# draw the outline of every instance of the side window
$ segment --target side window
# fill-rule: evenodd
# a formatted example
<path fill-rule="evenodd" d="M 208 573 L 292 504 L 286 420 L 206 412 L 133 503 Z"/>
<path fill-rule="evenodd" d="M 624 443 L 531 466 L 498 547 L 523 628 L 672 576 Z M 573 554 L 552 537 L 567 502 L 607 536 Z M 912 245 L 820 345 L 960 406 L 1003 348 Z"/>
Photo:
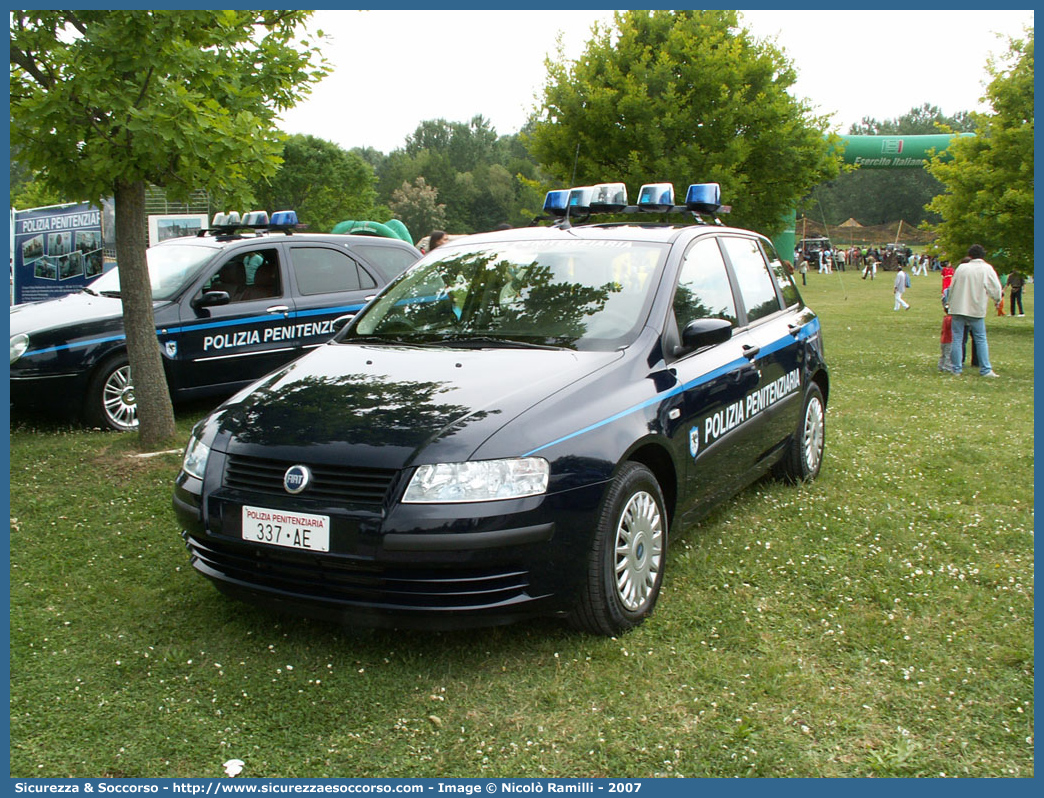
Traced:
<path fill-rule="evenodd" d="M 294 247 L 292 251 L 293 268 L 300 294 L 307 295 L 371 289 L 376 287 L 376 282 L 370 274 L 359 267 L 354 259 L 339 250 L 320 247 Z"/>
<path fill-rule="evenodd" d="M 408 249 L 392 246 L 364 245 L 354 245 L 353 249 L 369 262 L 378 268 L 384 275 L 389 280 L 399 275 L 417 260 L 417 256 Z"/>
<path fill-rule="evenodd" d="M 748 323 L 781 310 L 773 279 L 770 275 L 763 255 L 755 239 L 722 236 L 721 240 L 731 263 L 737 280 L 737 287 L 746 308 Z"/>
<path fill-rule="evenodd" d="M 729 320 L 734 326 L 739 322 L 728 276 L 720 250 L 714 239 L 703 239 L 695 243 L 686 253 L 674 299 L 674 313 L 679 327 L 683 328 L 693 320 L 708 318 L 720 318 Z"/>
<path fill-rule="evenodd" d="M 214 275 L 204 284 L 203 291 L 224 291 L 228 293 L 232 303 L 278 296 L 282 296 L 278 255 L 277 249 L 264 249 L 236 254 L 224 263 Z"/>
<path fill-rule="evenodd" d="M 801 301 L 799 292 L 793 280 L 793 265 L 788 269 L 786 264 L 780 259 L 773 246 L 766 242 L 761 242 L 768 260 L 771 273 L 783 297 L 785 306 L 790 307 L 800 303 Z"/>

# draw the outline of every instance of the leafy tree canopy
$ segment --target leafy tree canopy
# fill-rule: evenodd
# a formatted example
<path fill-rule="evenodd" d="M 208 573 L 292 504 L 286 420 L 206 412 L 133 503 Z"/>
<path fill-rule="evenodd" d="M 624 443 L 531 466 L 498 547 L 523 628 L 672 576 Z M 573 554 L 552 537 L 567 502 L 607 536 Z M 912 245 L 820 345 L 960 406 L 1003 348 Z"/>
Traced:
<path fill-rule="evenodd" d="M 340 221 L 374 219 L 376 197 L 374 168 L 358 154 L 347 151 L 334 143 L 306 135 L 291 135 L 285 142 L 282 154 L 282 164 L 270 180 L 254 182 L 254 195 L 259 204 L 266 210 L 295 209 L 301 221 L 314 231 L 327 232 Z"/>
<path fill-rule="evenodd" d="M 755 40 L 739 23 L 735 11 L 618 11 L 611 27 L 595 26 L 585 52 L 576 62 L 548 58 L 542 108 L 531 133 L 531 152 L 554 177 L 570 185 L 624 181 L 633 197 L 642 183 L 670 180 L 681 193 L 691 182 L 720 182 L 724 201 L 733 207 L 729 223 L 753 227 L 771 235 L 781 230 L 784 216 L 813 185 L 838 174 L 838 162 L 828 154 L 825 117 L 814 117 L 807 104 L 788 94 L 795 81 L 795 70 L 775 45 Z"/>
<path fill-rule="evenodd" d="M 164 187 L 174 196 L 201 188 L 242 201 L 250 179 L 276 171 L 281 146 L 273 124 L 278 113 L 294 104 L 308 83 L 326 73 L 326 66 L 312 67 L 318 49 L 299 46 L 293 31 L 308 15 L 301 12 L 232 10 L 212 11 L 179 9 L 160 11 L 67 11 L 13 12 L 11 30 L 11 134 L 32 170 L 68 196 L 95 201 L 114 194 L 116 182 L 146 181 Z"/>
<path fill-rule="evenodd" d="M 403 198 L 394 199 L 393 195 L 422 177 L 428 190 L 435 190 L 444 209 L 444 227 L 451 232 L 477 232 L 492 229 L 504 221 L 518 226 L 530 222 L 534 214 L 524 209 L 534 204 L 532 188 L 523 181 L 535 179 L 540 172 L 526 151 L 519 136 L 499 136 L 484 117 L 479 115 L 464 123 L 440 119 L 421 122 L 402 148 L 393 151 L 378 168 L 378 197 L 399 208 Z"/>
<path fill-rule="evenodd" d="M 109 195 L 115 199 L 116 244 L 128 355 L 135 385 L 141 443 L 150 447 L 174 435 L 173 416 L 153 320 L 150 283 L 145 261 L 145 185 L 162 185 L 175 200 L 201 187 L 231 201 L 248 199 L 250 179 L 275 173 L 281 148 L 273 124 L 278 112 L 291 106 L 312 81 L 326 73 L 316 48 L 296 38 L 295 29 L 308 15 L 299 11 L 201 10 L 146 10 L 12 11 L 10 19 L 10 132 L 27 168 L 52 189 L 68 197 L 98 202 Z"/>
<path fill-rule="evenodd" d="M 445 204 L 438 202 L 438 192 L 434 187 L 427 185 L 425 177 L 418 177 L 411 183 L 405 182 L 392 194 L 390 206 L 396 218 L 403 222 L 412 233 L 416 242 L 433 230 L 446 228 Z"/>
<path fill-rule="evenodd" d="M 1034 34 L 1030 29 L 1023 40 L 1010 40 L 1005 58 L 990 63 L 991 81 L 985 94 L 992 111 L 975 117 L 978 129 L 977 136 L 958 139 L 949 149 L 950 161 L 934 160 L 929 167 L 931 174 L 943 184 L 946 190 L 932 201 L 930 208 L 943 218 L 937 226 L 940 249 L 952 260 L 959 261 L 971 244 L 980 243 L 986 248 L 992 263 L 1003 273 L 1016 268 L 1026 273 L 1033 273 L 1034 212 Z"/>

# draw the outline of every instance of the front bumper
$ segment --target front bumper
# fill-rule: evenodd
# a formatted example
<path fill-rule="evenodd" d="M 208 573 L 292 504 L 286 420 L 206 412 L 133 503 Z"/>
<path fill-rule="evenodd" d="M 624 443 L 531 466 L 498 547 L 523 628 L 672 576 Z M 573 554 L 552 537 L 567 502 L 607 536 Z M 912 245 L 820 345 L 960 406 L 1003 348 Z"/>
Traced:
<path fill-rule="evenodd" d="M 49 375 L 32 374 L 28 375 L 20 375 L 15 372 L 10 375 L 9 383 L 11 404 L 16 408 L 31 409 L 52 409 L 70 410 L 82 407 L 87 384 L 87 373 L 83 372 Z"/>
<path fill-rule="evenodd" d="M 182 473 L 178 477 L 173 501 L 193 567 L 229 595 L 278 610 L 352 625 L 443 628 L 506 623 L 526 617 L 567 611 L 587 568 L 587 559 L 605 484 L 590 485 L 557 494 L 516 500 L 452 505 L 405 505 L 385 500 L 381 506 L 335 505 L 277 493 L 258 493 L 226 487 L 210 474 L 222 470 L 220 462 L 210 464 L 205 495 L 203 483 Z M 239 520 L 243 504 L 330 515 L 330 552 L 306 552 L 242 540 Z M 389 497 L 400 493 L 402 475 L 397 487 L 389 488 Z"/>

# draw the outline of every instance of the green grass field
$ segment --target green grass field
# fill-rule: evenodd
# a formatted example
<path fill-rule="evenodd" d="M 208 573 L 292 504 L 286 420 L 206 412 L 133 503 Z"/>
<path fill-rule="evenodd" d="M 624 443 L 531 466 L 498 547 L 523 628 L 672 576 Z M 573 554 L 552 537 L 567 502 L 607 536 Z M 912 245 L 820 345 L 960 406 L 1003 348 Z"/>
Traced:
<path fill-rule="evenodd" d="M 135 458 L 136 438 L 16 418 L 11 425 L 11 775 L 18 777 L 219 777 L 228 758 L 244 760 L 243 777 L 733 776 L 1033 776 L 1033 371 L 1033 287 L 1026 287 L 1027 318 L 988 318 L 988 334 L 997 380 L 939 374 L 939 275 L 913 278 L 910 312 L 892 312 L 891 274 L 869 283 L 851 272 L 810 276 L 802 294 L 821 316 L 831 373 L 825 464 L 819 481 L 795 487 L 771 481 L 758 482 L 696 527 L 674 529 L 664 591 L 653 619 L 620 640 L 580 636 L 553 619 L 454 634 L 353 630 L 279 617 L 224 598 L 190 568 L 169 503 L 179 455 Z M 181 410 L 178 424 L 185 436 L 200 410 Z"/>

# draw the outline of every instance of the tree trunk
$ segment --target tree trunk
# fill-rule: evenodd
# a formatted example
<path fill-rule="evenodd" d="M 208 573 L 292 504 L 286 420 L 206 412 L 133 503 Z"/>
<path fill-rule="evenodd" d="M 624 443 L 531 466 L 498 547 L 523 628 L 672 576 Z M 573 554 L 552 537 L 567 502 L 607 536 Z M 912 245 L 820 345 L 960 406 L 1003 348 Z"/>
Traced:
<path fill-rule="evenodd" d="M 143 181 L 126 182 L 118 181 L 115 188 L 115 217 L 116 251 L 128 355 L 137 404 L 140 444 L 145 451 L 173 439 L 175 432 L 173 411 L 154 323 L 151 286 L 146 259 L 145 185 Z"/>

